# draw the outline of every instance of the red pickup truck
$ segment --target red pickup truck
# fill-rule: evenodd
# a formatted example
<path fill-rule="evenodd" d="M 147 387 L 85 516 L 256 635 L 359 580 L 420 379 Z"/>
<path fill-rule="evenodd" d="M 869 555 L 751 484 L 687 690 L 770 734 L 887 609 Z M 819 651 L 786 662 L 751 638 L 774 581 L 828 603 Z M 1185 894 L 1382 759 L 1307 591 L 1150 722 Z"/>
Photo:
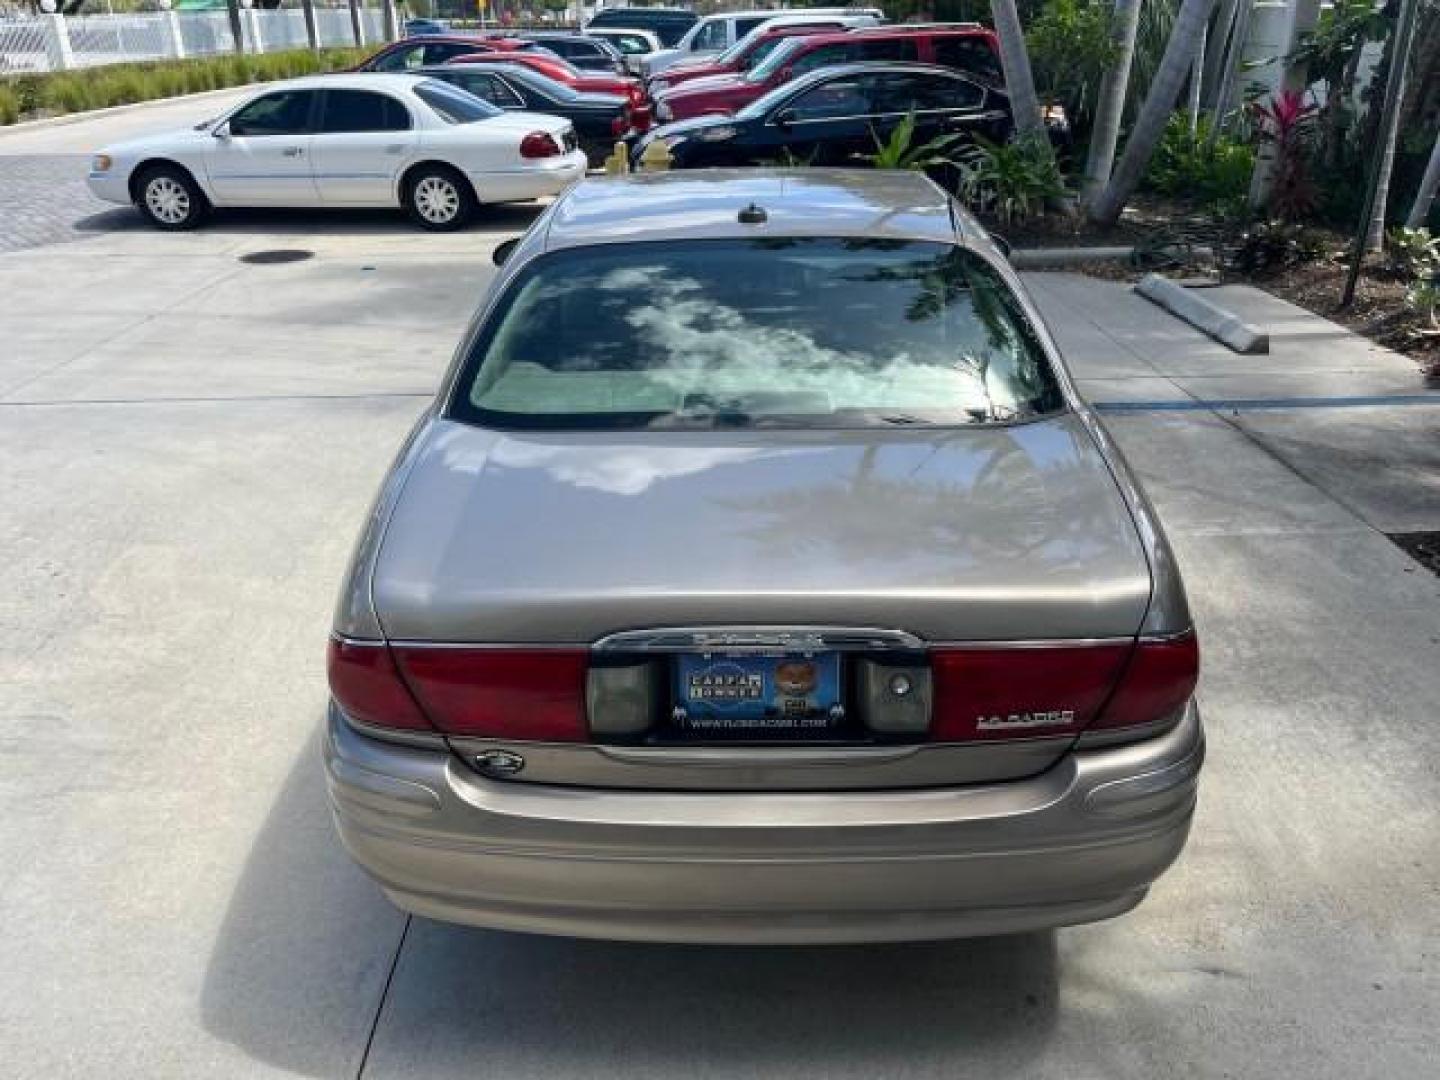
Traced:
<path fill-rule="evenodd" d="M 868 61 L 889 61 L 934 64 L 967 72 L 1003 84 L 997 37 L 992 31 L 971 23 L 945 27 L 894 27 L 831 32 L 781 38 L 762 61 L 744 72 L 731 72 L 690 80 L 653 95 L 656 118 L 662 123 L 699 116 L 733 113 L 771 90 L 804 73 L 835 64 Z"/>

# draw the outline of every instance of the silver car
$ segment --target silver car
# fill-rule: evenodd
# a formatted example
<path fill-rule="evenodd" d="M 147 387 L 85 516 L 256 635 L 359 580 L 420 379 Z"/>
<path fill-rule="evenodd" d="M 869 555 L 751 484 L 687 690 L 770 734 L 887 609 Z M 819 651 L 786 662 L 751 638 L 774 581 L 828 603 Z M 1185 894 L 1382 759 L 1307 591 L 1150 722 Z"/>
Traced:
<path fill-rule="evenodd" d="M 1205 745 L 1195 702 L 1198 648 L 1176 564 L 1148 502 L 1076 389 L 1024 289 L 985 231 L 918 174 L 818 170 L 679 173 L 585 181 L 555 201 L 506 258 L 441 387 L 387 476 L 353 558 L 330 640 L 325 764 L 336 822 L 345 847 L 402 909 L 438 919 L 527 932 L 689 942 L 879 941 L 1003 933 L 1103 919 L 1132 909 L 1183 848 Z"/>

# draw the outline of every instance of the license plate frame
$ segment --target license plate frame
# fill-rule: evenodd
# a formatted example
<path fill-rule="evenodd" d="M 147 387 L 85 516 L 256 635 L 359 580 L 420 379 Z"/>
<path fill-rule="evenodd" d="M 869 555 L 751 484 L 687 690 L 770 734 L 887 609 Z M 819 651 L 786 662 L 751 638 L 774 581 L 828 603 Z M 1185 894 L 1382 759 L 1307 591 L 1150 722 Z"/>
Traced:
<path fill-rule="evenodd" d="M 676 731 L 688 737 L 747 738 L 824 738 L 838 735 L 846 725 L 844 667 L 839 652 L 724 652 L 679 654 L 673 668 L 671 722 Z"/>

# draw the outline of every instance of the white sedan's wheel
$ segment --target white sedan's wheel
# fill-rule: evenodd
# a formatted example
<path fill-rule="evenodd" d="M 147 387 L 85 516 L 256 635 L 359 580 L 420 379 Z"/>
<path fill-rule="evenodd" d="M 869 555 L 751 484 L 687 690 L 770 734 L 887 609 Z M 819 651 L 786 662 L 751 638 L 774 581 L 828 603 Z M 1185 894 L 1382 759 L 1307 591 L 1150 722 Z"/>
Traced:
<path fill-rule="evenodd" d="M 151 223 L 160 229 L 179 230 L 192 228 L 199 222 L 207 207 L 204 196 L 191 178 L 180 169 L 169 166 L 160 166 L 149 170 L 140 178 L 136 189 L 138 206 Z"/>
<path fill-rule="evenodd" d="M 411 177 L 407 186 L 406 205 L 411 215 L 422 227 L 440 232 L 462 228 L 473 215 L 476 205 L 475 197 L 467 181 L 458 172 L 439 166 L 423 167 Z"/>

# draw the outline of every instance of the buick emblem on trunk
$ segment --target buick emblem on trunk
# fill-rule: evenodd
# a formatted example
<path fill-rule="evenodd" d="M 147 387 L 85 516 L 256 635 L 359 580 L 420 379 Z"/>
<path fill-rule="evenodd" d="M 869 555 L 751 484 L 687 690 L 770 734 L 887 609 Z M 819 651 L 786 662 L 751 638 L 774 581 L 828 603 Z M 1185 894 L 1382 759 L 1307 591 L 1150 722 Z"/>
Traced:
<path fill-rule="evenodd" d="M 492 749 L 476 755 L 475 764 L 479 770 L 489 776 L 502 777 L 514 776 L 524 768 L 525 761 L 522 756 L 511 751 L 500 749 Z"/>
<path fill-rule="evenodd" d="M 977 730 L 984 731 L 1019 730 L 1043 727 L 1063 726 L 1071 724 L 1074 719 L 1074 710 L 1056 710 L 1019 713 L 1005 715 L 977 716 Z"/>

